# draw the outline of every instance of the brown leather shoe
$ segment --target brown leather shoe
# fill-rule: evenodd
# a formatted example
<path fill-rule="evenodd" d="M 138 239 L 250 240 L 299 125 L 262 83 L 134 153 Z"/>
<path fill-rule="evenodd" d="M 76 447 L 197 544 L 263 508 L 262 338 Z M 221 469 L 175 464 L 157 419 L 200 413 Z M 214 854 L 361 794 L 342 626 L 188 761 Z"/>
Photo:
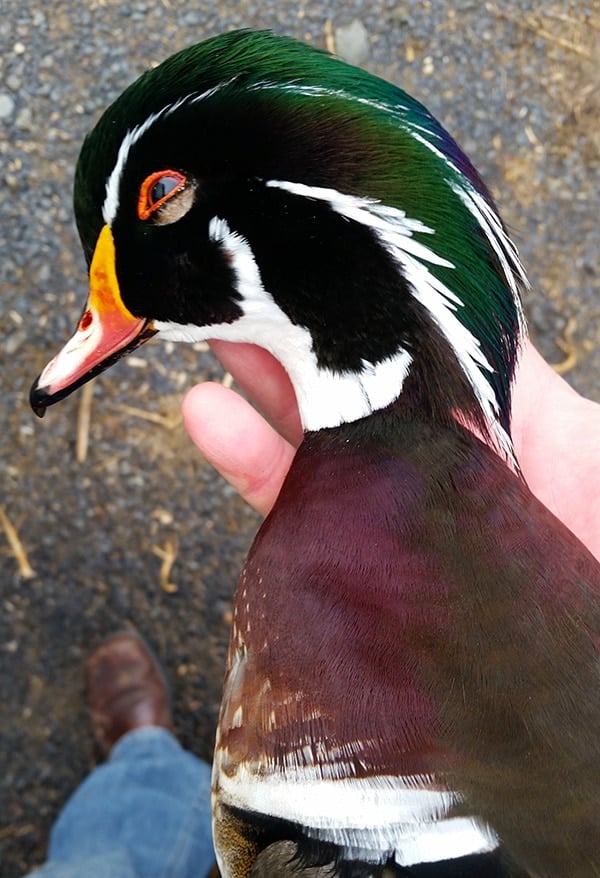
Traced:
<path fill-rule="evenodd" d="M 117 740 L 129 731 L 146 726 L 158 726 L 172 730 L 172 721 L 168 689 L 162 669 L 148 647 L 140 637 L 133 633 L 120 633 L 108 638 L 90 657 L 86 666 L 86 698 L 96 738 L 104 752 L 108 753 Z"/>

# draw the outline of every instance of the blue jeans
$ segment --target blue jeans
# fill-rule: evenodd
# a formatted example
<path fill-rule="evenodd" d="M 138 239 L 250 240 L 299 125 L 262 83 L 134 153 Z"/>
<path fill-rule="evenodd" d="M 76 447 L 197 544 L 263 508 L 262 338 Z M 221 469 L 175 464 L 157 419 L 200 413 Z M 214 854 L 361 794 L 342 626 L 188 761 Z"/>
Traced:
<path fill-rule="evenodd" d="M 157 726 L 135 730 L 123 736 L 112 749 L 109 760 L 91 773 L 67 802 L 52 829 L 46 865 L 30 874 L 30 878 L 172 878 L 205 878 L 215 861 L 212 842 L 210 810 L 210 767 L 181 747 L 173 735 Z"/>

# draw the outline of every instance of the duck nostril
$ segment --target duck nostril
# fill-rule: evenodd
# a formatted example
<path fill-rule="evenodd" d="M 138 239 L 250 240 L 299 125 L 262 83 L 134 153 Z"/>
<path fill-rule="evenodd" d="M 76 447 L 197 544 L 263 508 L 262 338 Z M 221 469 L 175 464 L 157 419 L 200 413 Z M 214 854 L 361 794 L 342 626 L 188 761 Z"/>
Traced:
<path fill-rule="evenodd" d="M 92 312 L 88 308 L 84 313 L 81 318 L 78 325 L 78 331 L 84 331 L 91 325 L 93 318 Z"/>

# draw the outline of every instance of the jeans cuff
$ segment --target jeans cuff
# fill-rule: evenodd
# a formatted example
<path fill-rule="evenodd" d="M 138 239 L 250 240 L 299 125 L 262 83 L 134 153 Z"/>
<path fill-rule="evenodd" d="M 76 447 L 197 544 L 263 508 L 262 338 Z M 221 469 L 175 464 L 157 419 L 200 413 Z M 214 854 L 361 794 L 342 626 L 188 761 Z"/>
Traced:
<path fill-rule="evenodd" d="M 110 753 L 108 761 L 113 762 L 138 758 L 152 757 L 159 754 L 163 755 L 181 750 L 181 746 L 173 734 L 165 728 L 157 726 L 144 726 L 125 733 L 115 744 Z"/>

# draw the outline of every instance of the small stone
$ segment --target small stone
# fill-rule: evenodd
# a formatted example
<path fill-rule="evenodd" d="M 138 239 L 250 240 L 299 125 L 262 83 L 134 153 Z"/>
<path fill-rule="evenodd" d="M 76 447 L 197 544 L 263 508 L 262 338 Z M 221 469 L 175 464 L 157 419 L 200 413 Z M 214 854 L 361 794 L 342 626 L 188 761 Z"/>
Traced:
<path fill-rule="evenodd" d="M 35 276 L 37 283 L 42 284 L 47 283 L 51 275 L 51 271 L 50 267 L 47 263 L 43 263 L 38 270 Z"/>
<path fill-rule="evenodd" d="M 336 54 L 349 63 L 356 65 L 362 65 L 367 61 L 369 54 L 369 44 L 368 33 L 361 20 L 355 19 L 349 25 L 340 27 L 335 29 L 335 36 Z"/>
<path fill-rule="evenodd" d="M 23 329 L 12 330 L 6 337 L 4 344 L 4 353 L 9 357 L 15 354 L 27 339 L 27 332 Z"/>
<path fill-rule="evenodd" d="M 25 45 L 21 42 L 16 42 L 13 46 L 13 50 L 14 54 L 18 55 L 22 55 L 25 53 L 26 49 Z"/>
<path fill-rule="evenodd" d="M 17 115 L 15 122 L 18 127 L 24 130 L 32 130 L 32 116 L 31 109 L 25 106 Z"/>
<path fill-rule="evenodd" d="M 6 119 L 10 117 L 13 113 L 15 104 L 13 99 L 10 95 L 6 94 L 0 94 L 0 119 Z"/>

